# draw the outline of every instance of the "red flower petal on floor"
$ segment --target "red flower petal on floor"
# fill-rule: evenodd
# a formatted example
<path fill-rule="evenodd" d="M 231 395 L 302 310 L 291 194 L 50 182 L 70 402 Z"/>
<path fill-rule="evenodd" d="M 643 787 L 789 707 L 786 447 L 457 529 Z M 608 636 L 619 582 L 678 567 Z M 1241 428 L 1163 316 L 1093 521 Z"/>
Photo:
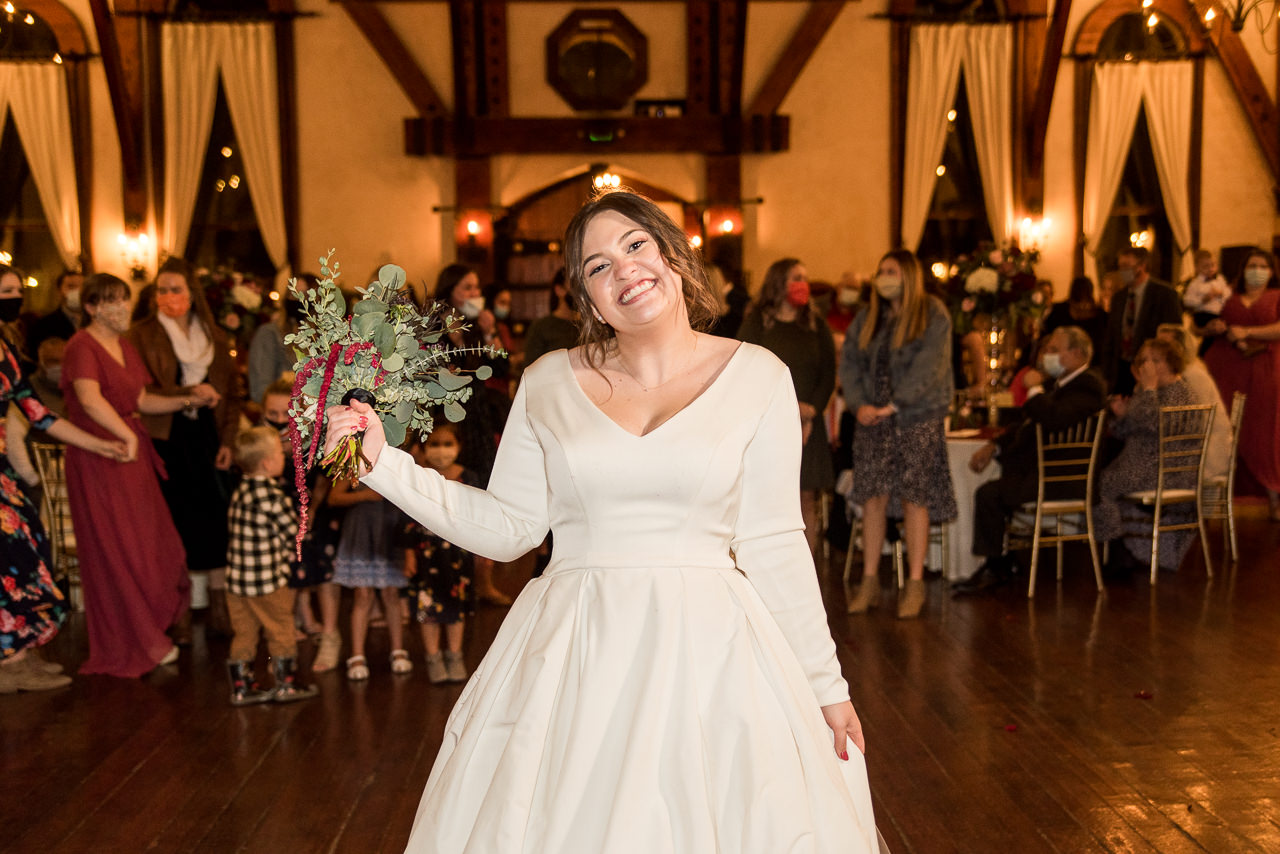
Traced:
<path fill-rule="evenodd" d="M 1145 689 L 1141 689 L 1136 692 L 1134 696 L 1139 699 L 1148 700 L 1153 699 L 1153 693 L 1149 690 Z"/>
<path fill-rule="evenodd" d="M 1018 730 L 1018 726 L 1015 724 L 1007 724 L 1004 728 L 1006 732 L 1015 732 Z"/>

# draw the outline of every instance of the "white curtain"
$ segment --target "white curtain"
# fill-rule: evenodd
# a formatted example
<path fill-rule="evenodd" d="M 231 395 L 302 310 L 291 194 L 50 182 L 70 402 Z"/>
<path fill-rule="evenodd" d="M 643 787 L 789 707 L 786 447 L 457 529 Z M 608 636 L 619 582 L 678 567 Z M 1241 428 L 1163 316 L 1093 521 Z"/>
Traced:
<path fill-rule="evenodd" d="M 1015 219 L 1013 193 L 1012 141 L 1012 75 L 1013 33 L 1011 24 L 967 26 L 963 65 L 977 157 L 986 209 L 993 236 L 997 242 L 1009 241 L 1014 237 Z"/>
<path fill-rule="evenodd" d="M 272 24 L 260 23 L 244 25 L 218 25 L 224 31 L 221 70 L 232 121 L 241 149 L 248 185 L 262 240 L 269 255 L 278 270 L 287 264 L 287 242 L 282 185 L 276 57 Z"/>
<path fill-rule="evenodd" d="M 909 63 L 908 98 L 903 159 L 902 214 L 901 226 L 903 246 L 913 249 L 918 246 L 927 220 L 936 181 L 936 169 L 941 159 L 948 126 L 946 113 L 953 105 L 962 63 L 966 33 L 965 26 L 921 25 L 912 27 Z"/>
<path fill-rule="evenodd" d="M 1098 63 L 1095 68 L 1090 108 L 1082 218 L 1087 250 L 1091 255 L 1095 255 L 1117 192 L 1142 102 L 1144 74 L 1140 63 Z"/>
<path fill-rule="evenodd" d="M 1144 63 L 1144 100 L 1153 153 L 1166 214 L 1179 254 L 1190 252 L 1191 245 L 1190 199 L 1188 181 L 1190 149 L 1193 77 L 1193 66 L 1191 61 Z"/>
<path fill-rule="evenodd" d="M 53 239 L 66 266 L 71 269 L 78 264 L 81 253 L 80 216 L 65 69 L 61 65 L 49 63 L 2 63 L 0 67 L 0 124 L 3 120 L 6 108 L 11 111 Z"/>
<path fill-rule="evenodd" d="M 218 57 L 215 31 L 211 25 L 189 24 L 165 24 L 162 29 L 162 54 L 165 176 L 163 206 L 164 226 L 161 248 L 170 255 L 181 257 L 185 251 L 204 163 L 216 100 Z"/>
<path fill-rule="evenodd" d="M 220 71 L 245 170 L 245 175 L 263 243 L 277 270 L 286 266 L 287 244 L 282 185 L 274 32 L 270 23 L 240 24 L 166 24 L 163 29 L 162 60 L 164 79 L 165 139 L 164 250 L 180 256 L 185 250 L 207 149 L 216 97 L 216 86 Z"/>

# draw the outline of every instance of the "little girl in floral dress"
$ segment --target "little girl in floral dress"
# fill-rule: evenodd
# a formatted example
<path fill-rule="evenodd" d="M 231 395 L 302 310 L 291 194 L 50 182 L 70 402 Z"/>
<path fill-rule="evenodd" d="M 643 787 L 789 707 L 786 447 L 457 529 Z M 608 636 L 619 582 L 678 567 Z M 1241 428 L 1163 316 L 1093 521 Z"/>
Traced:
<path fill-rule="evenodd" d="M 463 660 L 462 643 L 466 616 L 474 612 L 473 577 L 474 558 L 472 554 L 432 534 L 416 522 L 410 521 L 404 525 L 402 542 L 405 547 L 404 573 L 408 580 L 407 592 L 413 621 L 420 626 L 425 653 L 428 679 L 433 683 L 465 681 L 468 674 Z M 453 424 L 439 423 L 423 443 L 415 443 L 411 451 L 417 463 L 434 469 L 447 479 L 477 487 L 480 479 L 456 461 L 461 446 Z M 442 626 L 446 650 L 441 651 Z"/>

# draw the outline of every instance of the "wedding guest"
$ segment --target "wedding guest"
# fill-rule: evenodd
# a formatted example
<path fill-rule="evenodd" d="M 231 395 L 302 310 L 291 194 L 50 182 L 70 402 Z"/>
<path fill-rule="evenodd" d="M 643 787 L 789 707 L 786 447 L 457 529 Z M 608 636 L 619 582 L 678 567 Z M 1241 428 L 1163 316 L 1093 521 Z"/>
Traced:
<path fill-rule="evenodd" d="M 1277 281 L 1274 256 L 1255 248 L 1249 252 L 1231 297 L 1224 304 L 1221 316 L 1207 325 L 1206 332 L 1218 336 L 1204 358 L 1205 365 L 1216 381 L 1223 401 L 1231 400 L 1237 391 L 1245 393 L 1247 397 L 1238 443 L 1238 459 L 1267 493 L 1271 520 L 1280 522 L 1280 285 Z"/>
<path fill-rule="evenodd" d="M 1074 326 L 1083 330 L 1088 336 L 1095 354 L 1103 343 L 1108 325 L 1108 315 L 1095 298 L 1095 291 L 1093 283 L 1088 277 L 1080 276 L 1072 280 L 1067 301 L 1054 303 L 1044 321 L 1042 335 L 1047 336 L 1057 329 L 1067 326 Z"/>
<path fill-rule="evenodd" d="M 24 373 L 31 369 L 30 356 L 26 349 L 26 337 L 21 319 L 24 300 L 24 284 L 26 277 L 22 270 L 5 264 L 0 264 L 0 335 L 20 361 L 24 363 Z"/>
<path fill-rule="evenodd" d="M 1228 473 L 1232 435 L 1230 416 L 1214 380 L 1203 363 L 1196 354 L 1195 342 L 1190 332 L 1181 324 L 1161 324 L 1157 333 L 1158 338 L 1176 345 L 1180 350 L 1184 360 L 1182 375 L 1190 387 L 1198 404 L 1214 404 L 1215 413 L 1206 450 L 1205 477 L 1210 480 L 1226 478 Z"/>
<path fill-rule="evenodd" d="M 953 520 L 957 514 L 944 437 L 944 419 L 952 403 L 951 319 L 941 301 L 925 293 L 922 268 L 913 253 L 895 249 L 880 260 L 868 309 L 857 316 L 851 325 L 841 355 L 840 376 L 848 407 L 858 421 L 854 439 L 854 485 L 850 500 L 863 508 L 863 579 L 847 610 L 858 614 L 878 604 L 880 560 L 888 513 L 900 510 L 905 522 L 909 575 L 898 608 L 899 618 L 916 618 L 925 602 L 924 562 L 930 524 Z"/>
<path fill-rule="evenodd" d="M 1212 252 L 1201 248 L 1195 254 L 1196 275 L 1187 282 L 1183 297 L 1183 305 L 1191 314 L 1192 324 L 1195 329 L 1202 330 L 1211 322 L 1219 318 L 1225 303 L 1232 293 L 1231 288 L 1219 271 L 1217 262 Z M 1200 355 L 1204 355 L 1212 344 L 1214 335 L 1202 333 L 1203 338 Z"/>
<path fill-rule="evenodd" d="M 802 427 L 803 444 L 800 482 L 802 515 L 811 552 L 817 556 L 824 523 L 820 513 L 822 493 L 834 488 L 835 478 L 830 445 L 823 415 L 835 389 L 835 350 L 831 331 L 811 302 L 811 291 L 806 268 L 797 258 L 782 258 L 767 269 L 760 291 L 738 331 L 740 340 L 761 346 L 778 356 L 788 367 L 795 385 Z"/>
<path fill-rule="evenodd" d="M 30 500 L 18 486 L 18 476 L 5 457 L 0 454 L 0 538 L 6 561 L 5 583 L 0 586 L 0 694 L 56 689 L 71 683 L 60 665 L 41 659 L 35 652 L 53 639 L 68 615 L 69 604 L 52 575 L 52 556 L 37 504 Z M 129 452 L 124 442 L 91 434 L 47 409 L 35 393 L 10 346 L 0 340 L 0 406 L 16 405 L 35 428 L 81 452 L 113 460 L 125 460 Z M 0 447 L 15 440 L 0 429 Z"/>
<path fill-rule="evenodd" d="M 1150 254 L 1144 247 L 1126 247 L 1118 253 L 1118 274 L 1125 288 L 1114 296 L 1108 318 L 1107 333 L 1102 344 L 1098 362 L 1111 391 L 1116 394 L 1126 395 L 1133 389 L 1134 375 L 1130 369 L 1132 360 L 1142 343 L 1154 337 L 1160 323 L 1179 323 L 1183 314 L 1177 293 L 1168 285 L 1153 279 L 1149 274 Z"/>
<path fill-rule="evenodd" d="M 1159 420 L 1161 407 L 1194 405 L 1199 403 L 1181 373 L 1184 364 L 1181 346 L 1152 338 L 1140 347 L 1131 364 L 1136 384 L 1132 396 L 1125 398 L 1113 397 L 1110 406 L 1114 418 L 1110 423 L 1111 435 L 1124 443 L 1119 454 L 1099 475 L 1094 520 L 1095 538 L 1100 542 L 1112 542 L 1107 573 L 1114 578 L 1123 577 L 1140 566 L 1149 565 L 1151 549 L 1149 520 L 1146 526 L 1148 536 L 1128 536 L 1124 522 L 1126 506 L 1122 496 L 1138 491 L 1156 489 L 1159 461 Z M 1158 564 L 1165 569 L 1176 570 L 1193 538 L 1190 531 L 1174 531 L 1160 534 Z M 1191 488 L 1195 482 L 1195 472 L 1178 472 L 1168 475 L 1165 488 Z M 1170 517 L 1181 511 L 1164 511 Z"/>
<path fill-rule="evenodd" d="M 572 297 L 565 283 L 564 273 L 563 269 L 557 271 L 552 283 L 551 313 L 534 321 L 529 328 L 524 347 L 524 365 L 531 365 L 546 353 L 559 349 L 568 349 L 577 345 L 579 338 L 579 316 Z"/>
<path fill-rule="evenodd" d="M 512 394 L 511 384 L 512 375 L 522 366 L 522 357 L 516 346 L 516 340 L 511 328 L 512 294 L 510 288 L 498 283 L 492 283 L 484 289 L 485 306 L 493 320 L 489 331 L 481 330 L 485 335 L 485 343 L 502 349 L 508 354 L 505 359 L 493 359 L 489 363 L 493 373 L 485 382 L 486 387 L 508 398 Z"/>
<path fill-rule="evenodd" d="M 1048 335 L 1038 365 L 1021 376 L 1028 396 L 1021 410 L 1024 419 L 1015 427 L 1007 429 L 974 452 L 969 467 L 976 472 L 985 471 L 994 460 L 1000 463 L 1000 477 L 981 485 L 975 492 L 972 554 L 985 560 L 975 574 L 956 586 L 957 593 L 977 592 L 1007 582 L 1014 574 L 1014 563 L 1005 551 L 1004 536 L 1010 517 L 1025 504 L 1036 500 L 1039 483 L 1037 459 L 1036 425 L 1047 434 L 1071 427 L 1098 413 L 1105 406 L 1106 390 L 1100 374 L 1089 369 L 1093 345 L 1085 329 L 1063 325 Z M 1060 494 L 1053 483 L 1046 485 L 1046 499 L 1083 498 L 1083 485 L 1079 495 Z"/>
<path fill-rule="evenodd" d="M 293 353 L 284 343 L 285 337 L 297 331 L 298 325 L 303 316 L 301 301 L 296 298 L 292 290 L 287 289 L 270 321 L 260 324 L 254 332 L 249 345 L 247 381 L 249 401 L 261 401 L 271 383 L 282 378 L 292 379 L 295 361 Z M 318 285 L 318 279 L 314 274 L 304 273 L 296 277 L 297 289 L 305 291 Z"/>
<path fill-rule="evenodd" d="M 81 313 L 80 290 L 85 279 L 81 273 L 71 270 L 63 270 L 58 276 L 54 285 L 58 298 L 58 304 L 52 311 L 33 322 L 27 340 L 27 351 L 34 356 L 37 352 L 42 342 L 51 338 L 57 338 L 66 341 L 80 328 Z"/>
<path fill-rule="evenodd" d="M 127 283 L 106 273 L 89 276 L 81 291 L 85 326 L 67 343 L 61 382 L 71 422 L 96 437 L 123 442 L 128 452 L 116 462 L 73 448 L 67 449 L 66 474 L 83 588 L 90 655 L 79 671 L 134 678 L 177 659 L 178 649 L 164 631 L 174 625 L 181 634 L 189 596 L 185 553 L 157 480 L 165 470 L 139 415 L 169 413 L 215 405 L 219 394 L 205 383 L 170 397 L 150 390 L 152 379 L 141 356 L 124 336 L 129 324 L 129 289 Z"/>
<path fill-rule="evenodd" d="M 183 259 L 169 258 L 161 266 L 156 277 L 156 313 L 132 326 L 127 336 L 142 357 L 152 379 L 148 391 L 169 397 L 188 396 L 197 385 L 211 387 L 217 394 L 216 406 L 145 415 L 143 420 L 169 475 L 161 487 L 187 553 L 188 571 L 207 575 L 210 612 L 207 628 L 224 636 L 231 630 L 225 596 L 225 559 L 227 547 L 227 516 L 233 443 L 240 426 L 241 400 L 235 368 L 224 333 L 214 322 L 202 289 L 194 281 L 190 268 Z"/>

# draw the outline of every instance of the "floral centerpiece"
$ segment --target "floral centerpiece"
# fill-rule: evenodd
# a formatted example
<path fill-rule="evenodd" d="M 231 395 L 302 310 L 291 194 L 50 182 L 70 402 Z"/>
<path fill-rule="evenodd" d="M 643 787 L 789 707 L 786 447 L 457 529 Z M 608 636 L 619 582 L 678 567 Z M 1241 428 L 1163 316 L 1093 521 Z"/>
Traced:
<path fill-rule="evenodd" d="M 391 263 L 380 268 L 377 281 L 356 290 L 362 295 L 348 317 L 345 297 L 335 282 L 340 273 L 332 251 L 320 261 L 322 277 L 318 287 L 299 291 L 295 280 L 290 287 L 301 303 L 302 318 L 297 331 L 284 339 L 297 355 L 289 425 L 298 491 L 303 504 L 298 542 L 305 536 L 307 511 L 306 473 L 315 462 L 326 426 L 326 409 L 358 399 L 370 405 L 379 418 L 389 445 L 400 446 L 411 431 L 423 438 L 433 429 L 433 409 L 439 406 L 446 418 L 456 423 L 465 417 L 464 403 L 472 396 L 472 379 L 487 380 L 493 369 L 483 364 L 469 374 L 453 367 L 459 356 L 478 353 L 491 358 L 505 356 L 506 352 L 492 347 L 458 348 L 451 345 L 448 335 L 466 328 L 460 316 L 436 303 L 419 312 L 405 284 L 405 271 Z M 356 479 L 363 454 L 359 436 L 350 436 L 319 461 L 334 479 Z"/>
<path fill-rule="evenodd" d="M 264 323 L 270 322 L 276 304 L 264 297 L 262 286 L 253 276 L 220 268 L 212 270 L 203 269 L 196 271 L 196 278 L 204 288 L 205 296 L 216 323 L 224 329 L 235 342 L 239 350 L 247 356 L 247 347 L 256 328 Z"/>
<path fill-rule="evenodd" d="M 958 259 L 955 272 L 946 287 L 956 332 L 962 335 L 982 325 L 976 319 L 981 318 L 1016 327 L 1023 318 L 1037 318 L 1047 307 L 1045 296 L 1038 289 L 1034 265 L 1039 259 L 1038 252 L 1021 250 L 1015 245 L 1001 248 L 989 243 L 980 245 L 975 253 Z"/>

